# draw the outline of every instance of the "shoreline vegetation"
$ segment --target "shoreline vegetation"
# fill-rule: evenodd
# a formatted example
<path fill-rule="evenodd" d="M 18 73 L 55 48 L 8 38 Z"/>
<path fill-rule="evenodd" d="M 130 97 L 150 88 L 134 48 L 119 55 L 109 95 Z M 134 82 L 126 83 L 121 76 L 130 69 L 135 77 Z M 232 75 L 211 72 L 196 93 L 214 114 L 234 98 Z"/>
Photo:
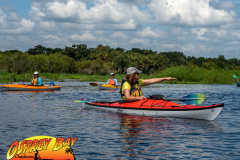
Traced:
<path fill-rule="evenodd" d="M 171 82 L 165 81 L 164 81 L 160 83 L 183 84 L 236 84 L 237 81 L 232 77 L 233 74 L 240 75 L 240 71 L 238 70 L 209 70 L 202 68 L 197 67 L 195 68 L 187 68 L 186 66 L 182 66 L 180 67 L 172 67 L 168 68 L 164 71 L 155 72 L 155 73 L 149 75 L 145 74 L 140 74 L 140 78 L 143 79 L 155 78 L 170 77 L 175 77 L 178 79 Z M 41 78 L 42 78 L 43 82 L 48 82 L 52 81 L 57 82 L 64 82 L 66 78 L 67 79 L 74 79 L 80 82 L 86 82 L 84 81 L 95 82 L 107 82 L 107 81 L 110 77 L 110 75 L 93 75 L 81 74 L 59 73 L 39 73 Z M 28 82 L 32 79 L 33 75 L 33 73 L 24 73 L 20 74 L 4 72 L 0 72 L 0 83 L 19 82 Z M 122 79 L 126 76 L 123 74 L 115 74 L 115 78 L 117 79 L 118 83 L 121 83 Z"/>
<path fill-rule="evenodd" d="M 237 82 L 237 80 L 233 78 L 233 74 L 240 76 L 240 60 L 236 58 L 229 59 L 227 60 L 222 54 L 217 58 L 207 58 L 201 57 L 197 58 L 193 56 L 186 57 L 182 52 L 172 51 L 174 52 L 159 52 L 150 50 L 144 50 L 137 48 L 133 48 L 127 51 L 123 48 L 119 48 L 114 49 L 108 46 L 99 45 L 95 48 L 87 48 L 87 45 L 83 44 L 77 45 L 73 44 L 72 47 L 58 48 L 53 49 L 44 47 L 40 45 L 34 47 L 25 52 L 23 52 L 16 50 L 11 50 L 3 52 L 0 51 L 0 83 L 19 82 L 29 82 L 32 78 L 34 71 L 38 71 L 43 80 L 44 81 L 48 82 L 52 80 L 62 82 L 66 79 L 75 79 L 80 81 L 105 82 L 110 78 L 110 72 L 115 72 L 115 77 L 120 84 L 125 75 L 126 68 L 132 66 L 144 72 L 139 77 L 143 79 L 167 77 L 172 77 L 177 78 L 177 80 L 170 82 L 165 81 L 160 83 L 185 84 L 233 84 Z"/>

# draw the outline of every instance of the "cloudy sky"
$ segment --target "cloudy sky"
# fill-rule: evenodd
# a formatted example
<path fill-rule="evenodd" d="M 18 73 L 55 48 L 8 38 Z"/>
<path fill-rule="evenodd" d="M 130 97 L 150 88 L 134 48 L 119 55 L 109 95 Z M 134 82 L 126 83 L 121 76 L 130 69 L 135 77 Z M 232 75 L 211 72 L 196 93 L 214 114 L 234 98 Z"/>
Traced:
<path fill-rule="evenodd" d="M 203 57 L 218 57 L 218 55 L 223 55 L 227 58 L 240 58 L 240 0 L 0 0 L 0 51 L 3 51 L 15 49 L 25 51 L 37 45 L 53 48 L 64 48 L 73 44 L 86 44 L 90 47 L 95 47 L 100 44 L 109 46 L 113 48 L 121 47 L 128 50 L 132 48 L 151 49 L 154 51 L 179 51 L 188 56 Z"/>

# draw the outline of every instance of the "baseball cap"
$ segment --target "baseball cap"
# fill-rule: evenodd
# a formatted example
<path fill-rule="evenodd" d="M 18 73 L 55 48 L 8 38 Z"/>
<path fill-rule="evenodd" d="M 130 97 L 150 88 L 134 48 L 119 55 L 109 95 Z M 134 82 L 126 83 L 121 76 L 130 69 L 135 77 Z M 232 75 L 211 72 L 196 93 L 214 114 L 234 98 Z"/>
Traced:
<path fill-rule="evenodd" d="M 139 70 L 138 70 L 134 67 L 129 67 L 127 70 L 126 76 L 127 75 L 129 75 L 136 72 L 139 73 L 143 72 Z"/>
<path fill-rule="evenodd" d="M 114 73 L 109 74 L 112 75 L 114 75 Z"/>
<path fill-rule="evenodd" d="M 35 74 L 39 74 L 36 70 L 34 73 Z"/>

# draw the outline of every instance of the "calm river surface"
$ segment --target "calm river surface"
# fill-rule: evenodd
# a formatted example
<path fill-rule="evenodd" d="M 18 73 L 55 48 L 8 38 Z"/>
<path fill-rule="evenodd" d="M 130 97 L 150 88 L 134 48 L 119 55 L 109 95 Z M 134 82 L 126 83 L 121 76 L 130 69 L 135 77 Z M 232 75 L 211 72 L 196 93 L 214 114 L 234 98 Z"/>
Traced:
<path fill-rule="evenodd" d="M 120 94 L 116 91 L 98 91 L 96 87 L 90 86 L 88 82 L 69 82 L 56 82 L 55 84 L 62 86 L 62 90 L 53 92 L 0 92 L 0 159 L 4 160 L 11 144 L 15 141 L 21 141 L 29 137 L 42 135 L 56 137 L 73 137 L 78 139 L 72 147 L 76 160 L 83 159 L 240 159 L 240 89 L 235 85 L 220 85 L 164 84 L 155 84 L 148 87 L 142 87 L 146 98 L 153 94 L 162 94 L 167 98 L 180 98 L 192 93 L 202 93 L 206 96 L 202 105 L 207 105 L 220 103 L 224 103 L 225 106 L 218 118 L 214 121 L 197 120 L 173 118 L 155 118 L 151 117 L 130 115 L 93 110 L 82 108 L 82 103 L 75 103 L 72 101 L 84 98 L 88 100 L 115 100 L 120 99 Z"/>

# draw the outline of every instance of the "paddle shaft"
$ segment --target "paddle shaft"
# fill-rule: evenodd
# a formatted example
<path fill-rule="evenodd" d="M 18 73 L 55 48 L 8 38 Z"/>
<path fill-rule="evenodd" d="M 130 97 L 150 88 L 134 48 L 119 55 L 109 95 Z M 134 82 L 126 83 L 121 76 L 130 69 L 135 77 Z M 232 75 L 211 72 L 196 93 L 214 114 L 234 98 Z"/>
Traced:
<path fill-rule="evenodd" d="M 166 101 L 190 101 L 197 100 L 201 100 L 201 98 L 193 98 L 191 99 L 166 99 Z"/>
<path fill-rule="evenodd" d="M 197 94 L 191 94 L 182 98 L 174 99 L 166 99 L 166 101 L 181 101 L 189 105 L 196 105 L 201 104 L 204 100 L 204 95 L 200 93 L 195 93 Z M 85 100 L 76 100 L 78 101 L 73 101 L 76 102 L 89 102 Z M 123 100 L 119 100 L 115 101 L 111 101 L 110 103 L 125 101 Z M 107 103 L 110 101 L 98 101 L 103 103 Z"/>

